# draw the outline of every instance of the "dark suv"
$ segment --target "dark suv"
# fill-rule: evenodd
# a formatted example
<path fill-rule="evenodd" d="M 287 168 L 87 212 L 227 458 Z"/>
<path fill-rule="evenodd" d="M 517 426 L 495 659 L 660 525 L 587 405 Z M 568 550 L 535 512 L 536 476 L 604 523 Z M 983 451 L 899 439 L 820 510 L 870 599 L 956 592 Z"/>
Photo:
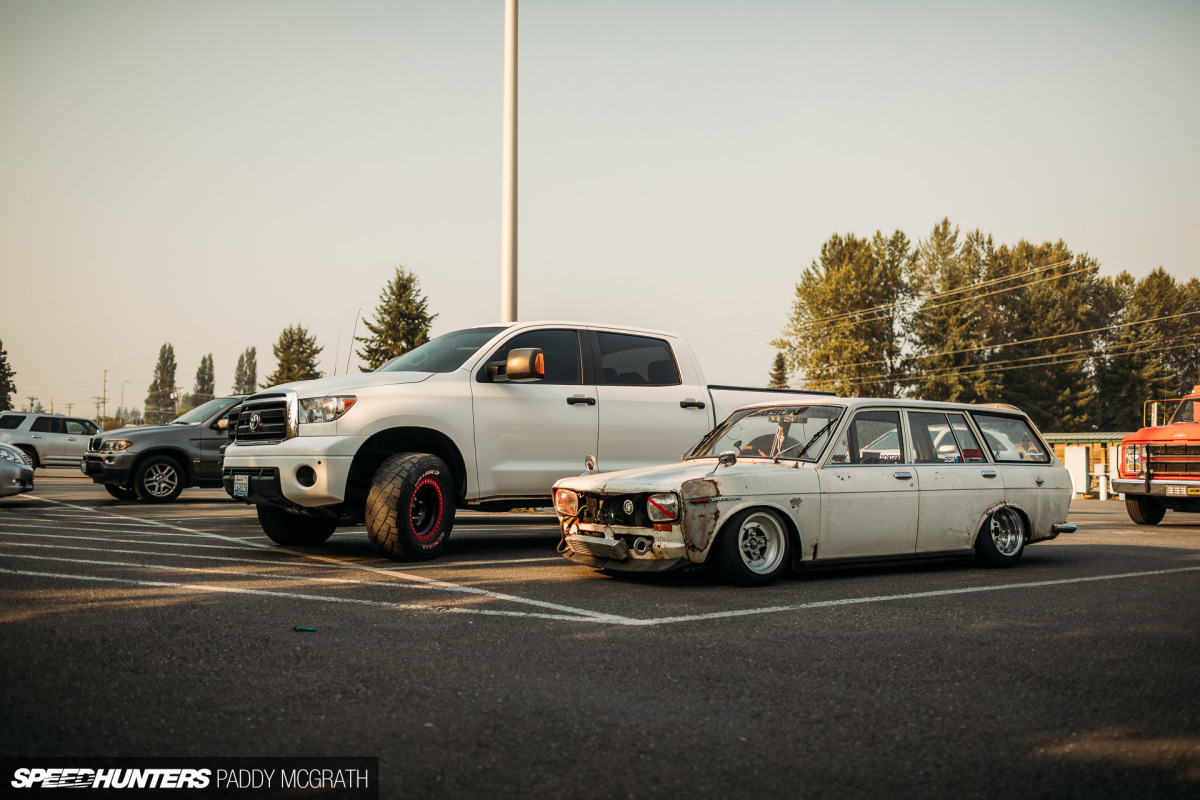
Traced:
<path fill-rule="evenodd" d="M 159 503 L 175 501 L 184 487 L 221 488 L 221 449 L 227 442 L 231 413 L 236 420 L 236 412 L 245 396 L 239 395 L 213 399 L 186 413 L 166 425 L 125 428 L 104 433 L 91 439 L 80 468 L 97 483 L 103 484 L 110 495 L 118 499 Z"/>

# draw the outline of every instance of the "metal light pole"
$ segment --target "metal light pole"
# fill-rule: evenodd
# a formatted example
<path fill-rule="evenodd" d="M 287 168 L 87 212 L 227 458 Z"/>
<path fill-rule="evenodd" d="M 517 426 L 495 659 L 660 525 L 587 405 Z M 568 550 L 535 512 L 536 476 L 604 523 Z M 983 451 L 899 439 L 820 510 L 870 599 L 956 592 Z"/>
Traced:
<path fill-rule="evenodd" d="M 517 132 L 518 0 L 505 0 L 504 100 L 502 172 L 502 265 L 501 288 L 501 322 L 512 322 L 517 320 Z"/>

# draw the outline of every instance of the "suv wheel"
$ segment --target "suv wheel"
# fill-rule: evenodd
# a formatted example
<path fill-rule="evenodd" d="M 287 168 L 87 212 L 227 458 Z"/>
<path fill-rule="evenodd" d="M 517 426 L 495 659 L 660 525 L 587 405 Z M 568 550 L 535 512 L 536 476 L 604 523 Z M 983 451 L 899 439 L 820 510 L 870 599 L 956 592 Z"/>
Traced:
<path fill-rule="evenodd" d="M 110 484 L 104 484 L 104 488 L 113 498 L 124 501 L 134 501 L 138 499 L 138 495 L 134 490 Z"/>
<path fill-rule="evenodd" d="M 173 458 L 159 455 L 150 457 L 139 466 L 134 483 L 134 488 L 138 497 L 143 501 L 150 503 L 162 503 L 174 501 L 183 489 L 183 475 L 178 463 Z"/>
<path fill-rule="evenodd" d="M 29 461 L 31 466 L 36 469 L 41 465 L 36 450 L 26 445 L 18 445 L 17 447 L 25 454 Z"/>

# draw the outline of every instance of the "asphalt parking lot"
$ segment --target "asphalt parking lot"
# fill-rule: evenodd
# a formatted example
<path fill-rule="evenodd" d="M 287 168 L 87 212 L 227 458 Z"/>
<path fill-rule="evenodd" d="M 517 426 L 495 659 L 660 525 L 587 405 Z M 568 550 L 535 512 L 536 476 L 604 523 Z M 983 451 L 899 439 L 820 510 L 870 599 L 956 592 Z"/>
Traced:
<path fill-rule="evenodd" d="M 551 514 L 461 514 L 444 558 L 424 564 L 397 564 L 376 558 L 361 528 L 344 528 L 321 548 L 278 548 L 261 534 L 251 508 L 231 502 L 220 490 L 186 490 L 179 502 L 161 507 L 121 502 L 66 470 L 39 470 L 34 494 L 0 500 L 0 609 L 5 643 L 0 668 L 0 754 L 8 756 L 378 756 L 384 797 L 858 797 L 886 792 L 905 797 L 1198 797 L 1200 786 L 1200 515 L 1169 514 L 1159 527 L 1134 527 L 1119 502 L 1077 501 L 1071 510 L 1079 532 L 1031 547 L 1011 570 L 984 570 L 966 558 L 810 571 L 761 589 L 731 588 L 705 572 L 636 579 L 608 577 L 560 559 Z"/>

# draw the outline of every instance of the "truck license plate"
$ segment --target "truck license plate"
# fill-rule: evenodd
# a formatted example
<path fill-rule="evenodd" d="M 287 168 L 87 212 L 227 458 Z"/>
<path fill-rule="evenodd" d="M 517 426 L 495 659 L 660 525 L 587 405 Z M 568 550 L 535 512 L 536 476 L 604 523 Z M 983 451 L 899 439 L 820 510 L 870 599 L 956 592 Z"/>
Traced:
<path fill-rule="evenodd" d="M 234 475 L 233 494 L 234 497 L 247 497 L 249 492 L 249 475 Z"/>
<path fill-rule="evenodd" d="M 1200 487 L 1188 487 L 1187 492 L 1188 496 L 1200 496 Z"/>

